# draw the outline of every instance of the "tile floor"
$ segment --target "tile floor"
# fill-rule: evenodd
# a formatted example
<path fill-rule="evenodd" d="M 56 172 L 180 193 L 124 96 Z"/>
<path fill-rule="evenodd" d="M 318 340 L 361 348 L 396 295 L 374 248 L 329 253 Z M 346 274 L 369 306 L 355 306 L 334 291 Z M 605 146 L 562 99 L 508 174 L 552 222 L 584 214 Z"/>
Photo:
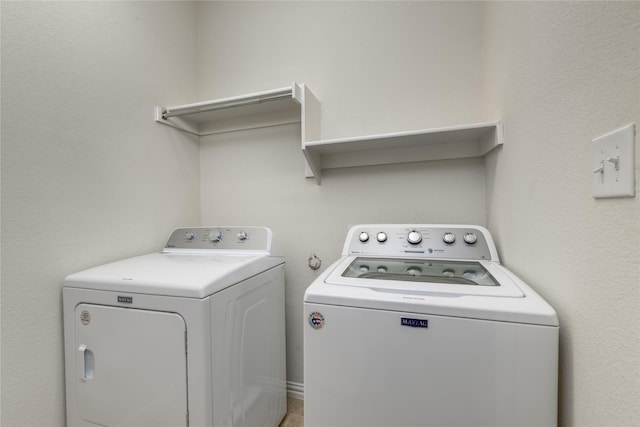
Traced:
<path fill-rule="evenodd" d="M 287 402 L 287 413 L 285 417 L 281 423 L 279 427 L 303 427 L 304 405 L 303 400 L 288 397 Z"/>

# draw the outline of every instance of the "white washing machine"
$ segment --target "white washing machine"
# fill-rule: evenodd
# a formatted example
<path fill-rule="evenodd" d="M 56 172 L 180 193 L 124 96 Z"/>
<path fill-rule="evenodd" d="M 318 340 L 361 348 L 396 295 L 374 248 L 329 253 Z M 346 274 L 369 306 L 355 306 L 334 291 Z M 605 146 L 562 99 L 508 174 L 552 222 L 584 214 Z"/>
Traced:
<path fill-rule="evenodd" d="M 278 425 L 286 411 L 284 293 L 284 259 L 273 247 L 272 231 L 264 227 L 201 227 L 177 229 L 170 237 L 163 251 L 114 262 L 68 276 L 63 287 L 67 426 L 134 426 L 138 427 L 217 426 L 273 427 Z"/>
<path fill-rule="evenodd" d="M 304 298 L 304 371 L 305 427 L 421 427 L 436 426 L 481 427 L 556 426 L 557 422 L 558 321 L 555 311 L 534 291 L 500 263 L 492 237 L 484 227 L 463 225 L 378 225 L 356 225 L 348 233 L 341 258 L 322 273 L 307 289 Z"/>

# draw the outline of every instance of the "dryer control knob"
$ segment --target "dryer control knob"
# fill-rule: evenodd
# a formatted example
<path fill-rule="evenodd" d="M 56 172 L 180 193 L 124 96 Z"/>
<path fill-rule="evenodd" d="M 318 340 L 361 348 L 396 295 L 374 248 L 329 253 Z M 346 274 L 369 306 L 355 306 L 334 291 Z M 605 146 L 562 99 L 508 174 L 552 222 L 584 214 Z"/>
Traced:
<path fill-rule="evenodd" d="M 215 243 L 216 243 L 222 240 L 222 233 L 218 230 L 216 231 L 214 231 L 210 232 L 208 237 L 209 237 L 210 242 Z"/>
<path fill-rule="evenodd" d="M 359 241 L 365 243 L 363 242 L 367 242 L 369 240 L 369 236 L 367 232 L 361 232 L 359 235 Z"/>
<path fill-rule="evenodd" d="M 422 236 L 420 232 L 414 230 L 414 231 L 409 232 L 407 236 L 407 241 L 411 244 L 416 245 L 414 244 L 419 244 L 422 240 Z"/>
<path fill-rule="evenodd" d="M 381 243 L 386 241 L 387 239 L 387 234 L 384 232 L 379 232 L 377 235 L 377 241 Z"/>
<path fill-rule="evenodd" d="M 196 235 L 194 232 L 188 232 L 185 234 L 185 238 L 190 241 L 195 239 Z"/>
<path fill-rule="evenodd" d="M 447 244 L 451 244 L 455 242 L 456 238 L 454 234 L 450 232 L 448 232 L 443 235 L 443 241 Z"/>
<path fill-rule="evenodd" d="M 466 233 L 464 237 L 464 241 L 468 244 L 475 244 L 477 241 L 477 237 L 475 233 Z"/>
<path fill-rule="evenodd" d="M 244 231 L 242 231 L 237 234 L 237 238 L 242 241 L 247 240 L 248 236 L 246 232 Z"/>

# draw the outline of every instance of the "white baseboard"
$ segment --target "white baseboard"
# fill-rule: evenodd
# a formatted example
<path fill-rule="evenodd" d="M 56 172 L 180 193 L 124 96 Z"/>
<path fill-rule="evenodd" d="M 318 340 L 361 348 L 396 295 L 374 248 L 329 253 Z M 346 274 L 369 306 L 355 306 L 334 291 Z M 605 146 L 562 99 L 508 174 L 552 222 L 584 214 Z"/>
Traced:
<path fill-rule="evenodd" d="M 288 381 L 287 382 L 287 395 L 292 398 L 304 400 L 304 384 L 296 382 Z"/>

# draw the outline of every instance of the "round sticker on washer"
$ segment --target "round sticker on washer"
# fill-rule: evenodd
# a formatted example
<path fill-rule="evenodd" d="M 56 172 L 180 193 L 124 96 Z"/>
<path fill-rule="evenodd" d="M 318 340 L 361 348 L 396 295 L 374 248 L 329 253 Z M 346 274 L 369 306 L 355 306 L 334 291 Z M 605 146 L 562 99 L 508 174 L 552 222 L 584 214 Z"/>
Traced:
<path fill-rule="evenodd" d="M 87 325 L 89 324 L 91 320 L 91 316 L 89 311 L 87 310 L 83 310 L 80 314 L 80 318 L 81 322 L 83 325 Z"/>
<path fill-rule="evenodd" d="M 308 320 L 312 328 L 316 329 L 320 329 L 324 326 L 325 320 L 324 316 L 319 312 L 315 311 L 310 314 Z"/>

